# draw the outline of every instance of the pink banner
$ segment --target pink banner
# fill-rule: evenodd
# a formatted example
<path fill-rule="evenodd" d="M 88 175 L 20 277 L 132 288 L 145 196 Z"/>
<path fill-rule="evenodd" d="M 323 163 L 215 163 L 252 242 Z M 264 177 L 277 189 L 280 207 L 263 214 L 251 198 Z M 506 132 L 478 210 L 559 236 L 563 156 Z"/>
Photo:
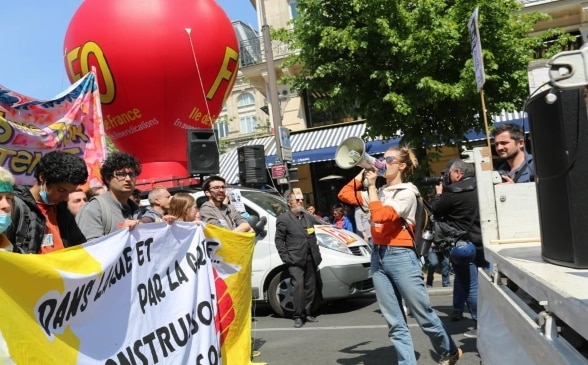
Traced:
<path fill-rule="evenodd" d="M 106 149 L 99 94 L 95 73 L 91 72 L 54 99 L 46 101 L 31 98 L 5 88 L 0 85 L 0 165 L 13 173 L 17 183 L 31 185 L 35 183 L 34 168 L 43 154 L 55 150 L 59 150 L 75 154 L 83 158 L 87 164 L 89 173 L 88 186 L 102 185 L 100 174 L 100 167 L 106 153 Z"/>

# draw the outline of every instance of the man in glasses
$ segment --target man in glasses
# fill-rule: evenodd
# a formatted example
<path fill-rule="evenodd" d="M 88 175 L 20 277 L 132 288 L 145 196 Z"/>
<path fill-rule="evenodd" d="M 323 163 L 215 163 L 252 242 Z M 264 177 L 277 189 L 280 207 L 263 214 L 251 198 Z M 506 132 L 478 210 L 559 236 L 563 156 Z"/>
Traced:
<path fill-rule="evenodd" d="M 204 181 L 203 186 L 203 190 L 208 199 L 200 208 L 200 219 L 205 223 L 219 226 L 237 232 L 253 232 L 253 229 L 246 219 L 231 205 L 225 204 L 226 194 L 226 180 L 220 176 L 214 175 Z"/>
<path fill-rule="evenodd" d="M 46 253 L 86 242 L 86 240 L 75 222 L 74 217 L 68 209 L 67 204 L 70 193 L 75 192 L 78 186 L 86 183 L 88 176 L 87 166 L 82 158 L 73 154 L 60 151 L 53 151 L 44 155 L 36 165 L 34 175 L 36 182 L 33 186 L 17 185 L 14 192 L 14 208 L 12 212 L 13 223 L 6 233 L 7 238 L 24 253 Z"/>
<path fill-rule="evenodd" d="M 303 209 L 303 199 L 298 199 L 293 191 L 289 191 L 284 195 L 290 210 L 281 214 L 277 219 L 276 223 L 275 244 L 281 259 L 288 268 L 294 290 L 293 298 L 294 308 L 294 328 L 300 328 L 307 322 L 318 322 L 313 315 L 312 310 L 316 299 L 321 297 L 321 293 L 317 293 L 321 287 L 320 278 L 318 274 L 318 267 L 322 260 L 321 254 L 318 245 L 314 227 L 314 219 L 308 212 Z"/>
<path fill-rule="evenodd" d="M 116 152 L 109 155 L 100 169 L 102 179 L 108 191 L 101 195 L 94 197 L 81 209 L 76 217 L 77 222 L 85 236 L 89 240 L 101 237 L 126 226 L 132 229 L 139 223 L 140 215 L 140 208 L 131 198 L 134 190 L 137 176 L 141 173 L 141 165 L 135 156 L 121 152 Z"/>

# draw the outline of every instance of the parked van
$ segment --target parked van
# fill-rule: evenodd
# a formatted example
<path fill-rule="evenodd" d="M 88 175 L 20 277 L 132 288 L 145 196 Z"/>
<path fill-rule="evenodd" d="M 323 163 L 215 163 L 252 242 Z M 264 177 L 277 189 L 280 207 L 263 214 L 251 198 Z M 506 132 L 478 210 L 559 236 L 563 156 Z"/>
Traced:
<path fill-rule="evenodd" d="M 277 316 L 290 317 L 293 312 L 293 289 L 290 276 L 287 269 L 281 261 L 275 245 L 275 236 L 276 218 L 282 213 L 289 209 L 284 199 L 276 194 L 256 189 L 240 187 L 234 187 L 227 190 L 227 195 L 234 194 L 242 202 L 247 213 L 255 219 L 265 217 L 267 222 L 262 233 L 257 235 L 252 264 L 252 287 L 254 300 L 268 302 Z M 324 223 L 317 220 L 315 228 L 317 238 L 323 260 L 319 268 L 322 284 L 322 299 L 326 301 L 353 297 L 373 290 L 373 284 L 369 275 L 371 250 L 368 244 L 356 234 Z M 204 196 L 204 191 L 193 191 L 192 195 L 197 199 Z"/>

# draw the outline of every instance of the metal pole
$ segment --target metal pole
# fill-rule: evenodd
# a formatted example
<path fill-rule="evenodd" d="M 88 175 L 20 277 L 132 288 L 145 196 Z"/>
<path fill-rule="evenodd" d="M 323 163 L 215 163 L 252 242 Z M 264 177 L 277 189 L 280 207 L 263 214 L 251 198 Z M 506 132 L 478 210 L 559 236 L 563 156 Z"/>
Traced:
<path fill-rule="evenodd" d="M 258 0 L 258 4 L 260 4 L 261 16 L 261 24 L 262 36 L 264 44 L 265 55 L 268 78 L 268 95 L 271 111 L 270 117 L 271 117 L 273 123 L 277 157 L 277 160 L 283 162 L 282 147 L 279 134 L 279 130 L 282 124 L 281 119 L 280 102 L 278 98 L 278 94 L 277 83 L 274 64 L 274 59 L 269 27 L 267 23 L 265 9 L 265 0 Z M 287 180 L 288 190 L 290 190 L 290 184 L 289 177 L 287 174 Z"/>

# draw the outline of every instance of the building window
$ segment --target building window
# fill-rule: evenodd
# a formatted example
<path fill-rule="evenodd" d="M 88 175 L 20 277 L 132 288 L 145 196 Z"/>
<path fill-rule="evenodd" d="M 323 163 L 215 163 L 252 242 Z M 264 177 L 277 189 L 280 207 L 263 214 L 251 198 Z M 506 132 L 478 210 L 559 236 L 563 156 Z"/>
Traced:
<path fill-rule="evenodd" d="M 248 116 L 244 117 L 240 117 L 240 128 L 241 134 L 246 134 L 255 132 L 257 128 L 257 118 L 254 116 Z"/>
<path fill-rule="evenodd" d="M 291 19 L 295 19 L 299 17 L 299 15 L 297 9 L 297 0 L 289 0 L 289 4 L 290 10 Z"/>
<path fill-rule="evenodd" d="M 229 123 L 225 120 L 220 120 L 220 117 L 218 121 L 217 119 L 217 122 L 215 122 L 213 127 L 218 136 L 218 138 L 224 138 L 228 137 L 229 133 Z"/>
<path fill-rule="evenodd" d="M 255 104 L 255 99 L 253 95 L 249 93 L 244 93 L 238 97 L 237 103 L 238 107 L 243 107 L 253 105 Z"/>

